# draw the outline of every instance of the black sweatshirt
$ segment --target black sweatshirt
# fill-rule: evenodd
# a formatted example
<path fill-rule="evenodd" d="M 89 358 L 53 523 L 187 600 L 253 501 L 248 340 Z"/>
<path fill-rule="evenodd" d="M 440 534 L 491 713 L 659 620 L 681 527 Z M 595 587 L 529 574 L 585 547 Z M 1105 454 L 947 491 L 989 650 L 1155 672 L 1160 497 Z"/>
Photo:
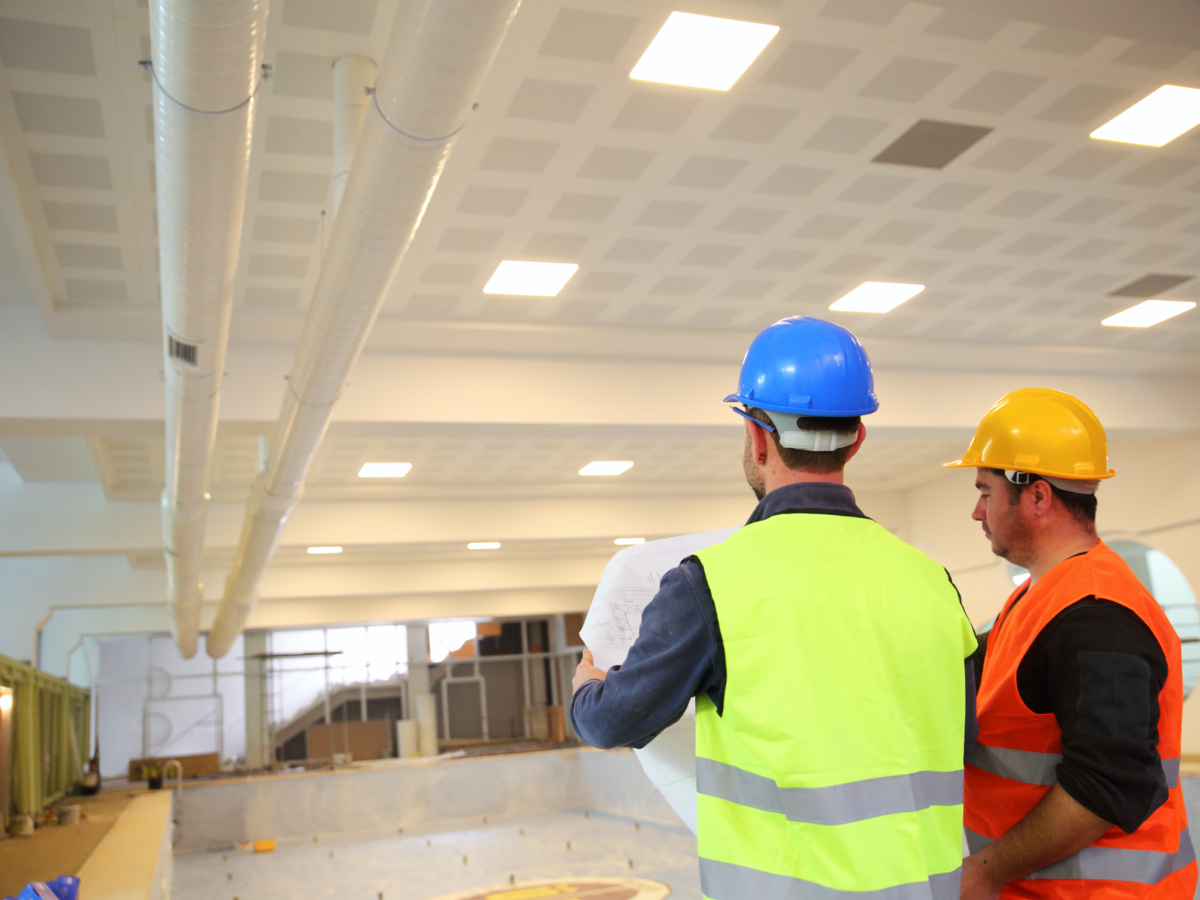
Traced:
<path fill-rule="evenodd" d="M 1168 785 L 1157 749 L 1159 712 L 1158 696 L 1168 676 L 1168 665 L 1162 649 L 1150 628 L 1131 610 L 1114 602 L 1088 595 L 1053 617 L 1035 638 L 1017 669 L 1017 687 L 1022 700 L 1034 714 L 1053 713 L 1062 733 L 1063 755 L 1057 770 L 1057 781 L 1072 798 L 1101 818 L 1132 834 L 1167 799 Z M 983 635 L 976 655 L 977 685 L 986 666 L 987 633 Z"/>

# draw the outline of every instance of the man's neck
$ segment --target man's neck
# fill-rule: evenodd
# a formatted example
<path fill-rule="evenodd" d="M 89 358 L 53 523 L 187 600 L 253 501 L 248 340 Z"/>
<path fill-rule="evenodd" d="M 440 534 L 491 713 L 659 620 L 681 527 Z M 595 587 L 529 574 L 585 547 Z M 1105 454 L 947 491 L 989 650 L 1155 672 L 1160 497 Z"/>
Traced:
<path fill-rule="evenodd" d="M 828 473 L 821 473 L 790 469 L 781 466 L 778 471 L 773 466 L 764 473 L 764 486 L 768 494 L 778 488 L 793 484 L 810 483 L 814 482 L 844 484 L 844 470 Z"/>
<path fill-rule="evenodd" d="M 1100 541 L 1094 531 L 1077 531 L 1052 538 L 1039 547 L 1039 553 L 1036 561 L 1027 566 L 1031 576 L 1029 584 L 1033 585 L 1056 566 L 1068 558 L 1092 550 Z"/>

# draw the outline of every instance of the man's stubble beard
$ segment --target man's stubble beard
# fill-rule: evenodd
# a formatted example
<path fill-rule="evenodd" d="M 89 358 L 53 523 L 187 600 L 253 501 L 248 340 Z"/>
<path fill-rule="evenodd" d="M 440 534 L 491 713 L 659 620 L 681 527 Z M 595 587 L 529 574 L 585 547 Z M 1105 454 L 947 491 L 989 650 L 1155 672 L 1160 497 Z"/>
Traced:
<path fill-rule="evenodd" d="M 988 536 L 991 541 L 993 554 L 998 556 L 1015 565 L 1027 568 L 1034 557 L 1033 544 L 1030 529 L 1014 515 L 1006 523 L 1007 537 L 1001 542 L 989 528 Z"/>
<path fill-rule="evenodd" d="M 755 464 L 752 441 L 747 433 L 744 443 L 743 468 L 746 480 L 759 502 L 764 498 L 766 492 L 765 487 L 765 482 L 761 473 Z"/>

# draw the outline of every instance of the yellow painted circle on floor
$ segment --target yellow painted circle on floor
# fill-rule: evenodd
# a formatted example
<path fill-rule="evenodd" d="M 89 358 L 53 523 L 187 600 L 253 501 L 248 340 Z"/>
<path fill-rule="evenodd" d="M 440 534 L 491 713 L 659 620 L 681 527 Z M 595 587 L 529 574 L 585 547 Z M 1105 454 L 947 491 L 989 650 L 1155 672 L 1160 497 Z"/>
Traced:
<path fill-rule="evenodd" d="M 671 892 L 670 886 L 647 878 L 587 876 L 582 878 L 571 878 L 556 880 L 525 881 L 473 889 L 439 897 L 433 900 L 664 900 Z"/>

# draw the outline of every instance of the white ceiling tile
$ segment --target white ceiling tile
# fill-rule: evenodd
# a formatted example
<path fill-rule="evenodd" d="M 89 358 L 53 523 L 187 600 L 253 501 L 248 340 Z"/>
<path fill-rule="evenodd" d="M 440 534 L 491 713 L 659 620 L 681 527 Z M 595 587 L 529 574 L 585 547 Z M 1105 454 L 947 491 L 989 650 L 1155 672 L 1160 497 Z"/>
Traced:
<path fill-rule="evenodd" d="M 424 266 L 420 279 L 421 284 L 432 284 L 462 286 L 469 286 L 478 276 L 482 267 L 475 265 L 456 263 L 431 263 Z"/>
<path fill-rule="evenodd" d="M 571 262 L 577 259 L 588 239 L 586 235 L 540 232 L 532 235 L 523 248 L 522 254 L 525 258 L 543 261 L 564 261 Z"/>
<path fill-rule="evenodd" d="M 958 229 L 937 243 L 937 247 L 944 249 L 964 251 L 974 251 L 1000 236 L 1002 232 L 992 229 L 972 227 L 964 227 Z"/>
<path fill-rule="evenodd" d="M 897 246 L 908 246 L 932 230 L 934 226 L 928 223 L 907 221 L 896 221 L 887 223 L 865 238 L 868 243 L 876 243 Z"/>
<path fill-rule="evenodd" d="M 259 200 L 297 203 L 320 204 L 326 199 L 331 176 L 320 174 L 264 170 L 261 174 L 258 193 Z"/>
<path fill-rule="evenodd" d="M 883 262 L 883 258 L 862 254 L 845 254 L 830 262 L 822 271 L 827 274 L 836 275 L 849 275 L 857 277 L 867 276 Z"/>
<path fill-rule="evenodd" d="M 258 253 L 251 256 L 248 266 L 248 274 L 252 276 L 280 278 L 303 278 L 307 273 L 309 262 L 308 257 L 291 255 Z"/>
<path fill-rule="evenodd" d="M 1032 215 L 1059 199 L 1061 195 L 1042 191 L 1020 190 L 1014 192 L 987 210 L 987 214 L 1007 217 L 1024 218 Z"/>
<path fill-rule="evenodd" d="M 708 279 L 700 276 L 668 275 L 659 279 L 650 290 L 651 294 L 670 296 L 692 296 L 706 284 Z"/>
<path fill-rule="evenodd" d="M 532 174 L 542 174 L 561 145 L 556 142 L 529 140 L 498 136 L 492 139 L 479 164 L 480 170 Z"/>
<path fill-rule="evenodd" d="M 634 274 L 626 272 L 604 271 L 593 270 L 586 273 L 575 287 L 575 290 L 582 292 L 619 294 L 624 291 L 632 284 L 636 277 Z"/>
<path fill-rule="evenodd" d="M 44 134 L 90 138 L 105 138 L 105 130 L 102 108 L 99 100 L 53 94 L 13 91 L 12 96 L 21 128 L 28 133 Z"/>
<path fill-rule="evenodd" d="M 1055 221 L 1083 224 L 1092 224 L 1128 206 L 1128 201 L 1109 198 L 1094 197 L 1083 200 L 1066 210 L 1056 217 Z"/>
<path fill-rule="evenodd" d="M 890 24 L 905 6 L 904 0 L 828 0 L 820 11 L 820 15 L 841 20 L 883 26 Z"/>
<path fill-rule="evenodd" d="M 724 189 L 747 167 L 747 160 L 705 156 L 693 156 L 684 163 L 670 181 L 670 185 L 714 189 Z"/>
<path fill-rule="evenodd" d="M 990 188 L 983 185 L 949 182 L 940 185 L 913 205 L 922 208 L 956 212 L 961 210 L 988 192 Z"/>
<path fill-rule="evenodd" d="M 759 185 L 755 192 L 761 194 L 804 197 L 808 196 L 829 178 L 833 174 L 832 170 L 786 164 L 777 167 L 775 171 Z"/>
<path fill-rule="evenodd" d="M 320 100 L 332 100 L 332 57 L 303 53 L 280 51 L 276 55 L 270 83 L 272 93 L 280 96 L 299 97 Z"/>
<path fill-rule="evenodd" d="M 846 153 L 857 153 L 881 134 L 888 127 L 888 123 L 876 120 L 837 115 L 832 117 L 813 134 L 804 144 L 806 148 Z"/>
<path fill-rule="evenodd" d="M 1155 204 L 1119 223 L 1120 227 L 1148 230 L 1158 229 L 1195 210 L 1195 207 L 1164 204 Z"/>
<path fill-rule="evenodd" d="M 629 98 L 612 123 L 613 128 L 654 133 L 673 134 L 680 128 L 697 108 L 701 98 L 697 96 L 681 96 L 637 89 Z"/>
<path fill-rule="evenodd" d="M 999 33 L 1006 23 L 1004 19 L 976 14 L 954 9 L 946 9 L 925 29 L 926 33 L 982 42 L 986 42 Z"/>
<path fill-rule="evenodd" d="M 5 67 L 83 76 L 96 76 L 96 71 L 91 32 L 85 28 L 3 17 L 0 21 L 0 59 Z"/>
<path fill-rule="evenodd" d="M 797 272 L 815 257 L 814 253 L 807 251 L 784 249 L 773 249 L 765 254 L 753 267 L 765 271 Z"/>
<path fill-rule="evenodd" d="M 793 109 L 745 103 L 740 103 L 719 123 L 712 133 L 712 137 L 725 140 L 750 143 L 765 144 L 773 141 L 796 116 L 797 112 Z"/>
<path fill-rule="evenodd" d="M 1141 265 L 1151 265 L 1160 263 L 1183 252 L 1185 248 L 1179 245 L 1151 244 L 1123 258 L 1122 262 Z"/>
<path fill-rule="evenodd" d="M 1068 273 L 1064 270 L 1046 269 L 1042 268 L 1031 270 L 1012 282 L 1015 286 L 1028 287 L 1046 287 L 1064 278 Z"/>
<path fill-rule="evenodd" d="M 920 100 L 954 72 L 954 66 L 929 60 L 906 57 L 897 57 L 884 66 L 858 93 L 863 96 L 900 102 L 915 102 Z"/>
<path fill-rule="evenodd" d="M 1132 93 L 1127 89 L 1089 83 L 1076 85 L 1035 117 L 1039 120 L 1074 125 L 1099 124 L 1115 115 L 1127 105 Z"/>
<path fill-rule="evenodd" d="M 269 242 L 309 244 L 316 239 L 319 223 L 318 217 L 305 218 L 267 215 L 257 215 L 254 220 L 252 235 L 254 240 Z"/>
<path fill-rule="evenodd" d="M 748 279 L 739 279 L 726 286 L 720 293 L 720 297 L 728 299 L 757 300 L 761 299 L 778 286 L 778 282 Z"/>
<path fill-rule="evenodd" d="M 731 320 L 744 310 L 734 307 L 705 307 L 698 310 L 688 320 L 688 324 L 697 327 L 719 327 L 728 325 Z"/>
<path fill-rule="evenodd" d="M 513 118 L 562 123 L 572 123 L 576 121 L 594 92 L 595 86 L 536 78 L 526 78 L 521 83 L 507 110 L 506 115 Z"/>
<path fill-rule="evenodd" d="M 966 268 L 950 279 L 953 283 L 966 284 L 983 284 L 992 282 L 1008 271 L 1008 267 L 985 264 L 975 264 Z"/>
<path fill-rule="evenodd" d="M 577 193 L 568 192 L 561 195 L 547 215 L 547 219 L 595 223 L 601 223 L 610 215 L 621 198 L 614 196 Z"/>
<path fill-rule="evenodd" d="M 745 247 L 726 244 L 701 243 L 694 246 L 680 261 L 679 265 L 717 268 L 727 266 L 745 251 Z"/>
<path fill-rule="evenodd" d="M 1102 40 L 1102 35 L 1090 32 L 1078 31 L 1046 26 L 1041 29 L 1022 45 L 1027 49 L 1072 56 L 1081 56 L 1094 47 Z"/>
<path fill-rule="evenodd" d="M 488 318 L 520 318 L 527 317 L 532 310 L 536 302 L 534 299 L 517 297 L 491 297 L 486 301 L 481 309 L 481 315 Z"/>
<path fill-rule="evenodd" d="M 738 207 L 731 211 L 716 225 L 714 230 L 720 232 L 730 232 L 750 234 L 763 234 L 776 225 L 784 216 L 784 212 L 779 210 L 745 207 Z"/>
<path fill-rule="evenodd" d="M 608 309 L 611 304 L 603 301 L 591 301 L 567 300 L 560 304 L 556 311 L 552 314 L 551 318 L 574 321 L 591 321 L 596 319 Z"/>
<path fill-rule="evenodd" d="M 1170 44 L 1146 42 L 1136 42 L 1115 58 L 1114 62 L 1122 64 L 1158 70 L 1168 70 L 1196 51 L 1191 47 Z"/>
<path fill-rule="evenodd" d="M 824 240 L 838 240 L 842 238 L 863 221 L 859 218 L 826 214 L 819 214 L 812 217 L 793 233 L 794 237 Z"/>
<path fill-rule="evenodd" d="M 1017 138 L 1005 138 L 1000 140 L 972 161 L 971 167 L 996 171 L 1015 172 L 1025 167 L 1055 146 L 1051 142 Z"/>
<path fill-rule="evenodd" d="M 108 158 L 102 157 L 40 152 L 33 152 L 29 155 L 34 177 L 38 184 L 45 186 L 83 188 L 105 190 L 113 188 Z"/>
<path fill-rule="evenodd" d="M 829 44 L 820 44 L 794 40 L 778 56 L 760 79 L 765 84 L 813 90 L 824 90 L 858 55 L 858 51 Z"/>
<path fill-rule="evenodd" d="M 54 230 L 109 233 L 116 233 L 118 229 L 116 210 L 113 205 L 54 202 L 48 201 L 43 204 L 48 226 Z"/>
<path fill-rule="evenodd" d="M 68 299 L 79 302 L 122 302 L 128 299 L 127 288 L 125 282 L 103 279 L 88 279 L 66 278 L 64 282 Z"/>
<path fill-rule="evenodd" d="M 1098 145 L 1092 145 L 1079 150 L 1047 172 L 1048 176 L 1068 178 L 1075 180 L 1092 180 L 1112 167 L 1129 159 L 1131 155 L 1129 151 L 1123 149 Z"/>
<path fill-rule="evenodd" d="M 686 227 L 704 210 L 704 204 L 684 201 L 653 200 L 648 203 L 634 221 L 635 225 L 654 227 L 679 228 Z"/>
<path fill-rule="evenodd" d="M 1063 258 L 1086 261 L 1093 261 L 1113 254 L 1126 244 L 1120 241 L 1096 238 L 1085 241 L 1063 254 Z"/>
<path fill-rule="evenodd" d="M 296 288 L 288 288 L 248 285 L 244 292 L 244 301 L 246 305 L 254 307 L 295 309 L 299 306 L 301 291 Z"/>
<path fill-rule="evenodd" d="M 1046 78 L 1019 72 L 1003 71 L 990 71 L 950 104 L 951 108 L 1004 115 L 1019 103 L 1047 82 Z"/>
<path fill-rule="evenodd" d="M 332 158 L 333 134 L 332 121 L 304 119 L 282 116 L 270 116 L 268 120 L 265 148 L 268 152 L 292 155 L 303 155 Z"/>
<path fill-rule="evenodd" d="M 893 268 L 887 270 L 888 279 L 903 281 L 910 283 L 926 283 L 950 266 L 947 262 L 940 260 L 918 259 L 905 259 Z"/>
<path fill-rule="evenodd" d="M 860 203 L 881 204 L 890 202 L 903 190 L 915 183 L 913 179 L 882 175 L 869 174 L 862 176 L 839 195 L 840 200 Z"/>
<path fill-rule="evenodd" d="M 1200 160 L 1166 156 L 1161 156 L 1143 165 L 1120 179 L 1120 183 L 1144 187 L 1161 187 L 1187 173 L 1193 173 L 1200 168 Z"/>
<path fill-rule="evenodd" d="M 599 146 L 592 151 L 581 167 L 578 173 L 580 177 L 629 182 L 637 181 L 656 156 L 654 151 L 606 146 Z"/>
<path fill-rule="evenodd" d="M 516 216 L 529 194 L 528 190 L 473 185 L 466 188 L 456 208 L 459 213 L 508 217 Z"/>
<path fill-rule="evenodd" d="M 55 243 L 56 257 L 60 265 L 67 267 L 119 270 L 123 268 L 122 256 L 120 247 L 105 245 Z"/>
<path fill-rule="evenodd" d="M 601 63 L 611 63 L 615 61 L 639 22 L 636 17 L 618 15 L 564 6 L 559 10 L 538 51 L 540 55 Z"/>
<path fill-rule="evenodd" d="M 615 241 L 603 258 L 612 261 L 637 262 L 652 262 L 667 248 L 667 241 L 624 238 Z"/>
<path fill-rule="evenodd" d="M 632 306 L 621 319 L 625 322 L 643 324 L 656 324 L 663 321 L 676 310 L 675 306 L 665 304 L 639 303 Z"/>
<path fill-rule="evenodd" d="M 1023 235 L 1016 240 L 1000 248 L 999 252 L 1009 255 L 1013 255 L 1030 257 L 1040 255 L 1061 243 L 1065 238 L 1059 235 L 1032 233 Z"/>
<path fill-rule="evenodd" d="M 405 312 L 412 315 L 434 318 L 453 317 L 460 302 L 460 298 L 442 295 L 433 295 L 421 294 L 412 296 L 408 301 L 405 308 Z"/>
<path fill-rule="evenodd" d="M 283 6 L 283 25 L 331 32 L 369 36 L 374 22 L 378 0 L 339 0 L 335 4 L 324 0 L 288 0 Z"/>
<path fill-rule="evenodd" d="M 503 236 L 503 232 L 497 230 L 456 227 L 451 227 L 444 230 L 437 246 L 438 251 L 470 253 L 490 253 Z"/>

